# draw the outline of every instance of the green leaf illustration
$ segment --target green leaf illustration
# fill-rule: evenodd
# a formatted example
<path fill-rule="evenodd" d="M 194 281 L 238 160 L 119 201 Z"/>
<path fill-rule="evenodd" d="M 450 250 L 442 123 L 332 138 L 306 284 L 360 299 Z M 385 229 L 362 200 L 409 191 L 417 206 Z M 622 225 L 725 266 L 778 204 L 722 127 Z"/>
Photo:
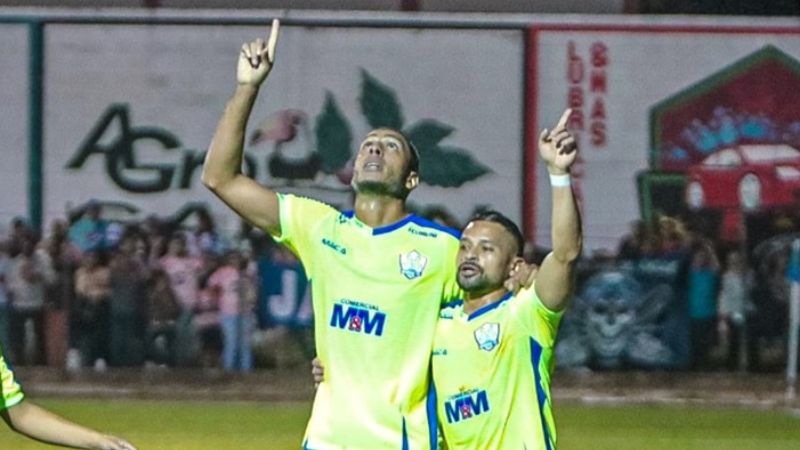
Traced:
<path fill-rule="evenodd" d="M 440 142 L 451 134 L 455 129 L 451 126 L 432 119 L 425 119 L 416 123 L 406 130 L 405 133 L 421 154 L 425 153 L 430 149 L 436 147 Z"/>
<path fill-rule="evenodd" d="M 362 112 L 371 128 L 387 127 L 401 130 L 404 122 L 400 105 L 396 97 L 395 91 L 381 82 L 365 70 L 361 69 L 362 78 L 361 93 L 359 100 Z"/>
<path fill-rule="evenodd" d="M 491 172 L 489 168 L 477 161 L 464 149 L 451 146 L 437 146 L 429 149 L 424 153 L 420 149 L 420 176 L 422 181 L 433 186 L 450 187 L 457 187 Z"/>
<path fill-rule="evenodd" d="M 316 118 L 315 131 L 318 153 L 321 159 L 321 170 L 329 174 L 334 173 L 346 165 L 351 156 L 353 137 L 349 123 L 341 111 L 332 93 L 326 91 L 326 96 L 322 111 Z"/>
<path fill-rule="evenodd" d="M 465 149 L 449 146 L 440 146 L 441 142 L 451 135 L 456 130 L 452 126 L 433 119 L 424 119 L 413 124 L 405 132 L 420 153 L 420 176 L 422 181 L 433 186 L 456 187 L 490 172 L 489 168 L 477 161 Z M 359 99 L 363 115 L 372 128 L 385 127 L 401 129 L 404 121 L 400 105 L 394 90 L 377 79 L 362 68 L 362 91 Z"/>

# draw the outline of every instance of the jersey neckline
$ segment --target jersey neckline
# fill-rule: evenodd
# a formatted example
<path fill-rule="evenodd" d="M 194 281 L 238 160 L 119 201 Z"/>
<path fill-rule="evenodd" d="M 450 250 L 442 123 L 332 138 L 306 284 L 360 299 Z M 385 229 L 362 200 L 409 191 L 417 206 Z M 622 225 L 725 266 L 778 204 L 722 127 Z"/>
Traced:
<path fill-rule="evenodd" d="M 401 228 L 410 223 L 413 223 L 420 226 L 434 229 L 451 235 L 460 239 L 460 231 L 435 223 L 411 213 L 394 223 L 382 226 L 376 228 L 372 228 L 365 224 L 356 217 L 353 209 L 341 212 L 344 216 L 359 223 L 363 227 L 371 231 L 372 236 L 377 236 L 390 233 Z"/>
<path fill-rule="evenodd" d="M 469 314 L 466 321 L 470 321 L 483 315 L 497 308 L 502 304 L 509 300 L 513 297 L 513 293 L 509 291 L 503 297 L 492 303 L 485 305 Z M 460 312 L 463 316 L 464 313 L 463 308 L 465 302 L 461 299 L 443 305 L 442 309 L 449 307 L 461 307 Z"/>

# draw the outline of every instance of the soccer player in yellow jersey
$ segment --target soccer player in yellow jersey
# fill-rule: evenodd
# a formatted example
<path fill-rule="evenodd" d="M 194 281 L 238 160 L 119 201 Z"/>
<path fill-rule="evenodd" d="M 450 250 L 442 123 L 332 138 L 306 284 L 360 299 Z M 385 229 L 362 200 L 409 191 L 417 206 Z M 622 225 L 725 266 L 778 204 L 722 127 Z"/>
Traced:
<path fill-rule="evenodd" d="M 241 167 L 246 123 L 260 87 L 274 63 L 279 24 L 275 20 L 268 41 L 259 40 L 243 45 L 238 61 L 236 89 L 223 114 L 212 141 L 203 172 L 203 183 L 243 218 L 273 235 L 298 255 L 311 281 L 318 357 L 329 373 L 317 390 L 303 445 L 307 449 L 396 450 L 422 450 L 436 448 L 435 410 L 427 403 L 431 345 L 441 304 L 461 296 L 456 281 L 457 233 L 407 213 L 404 200 L 418 184 L 418 156 L 410 142 L 398 130 L 378 129 L 367 134 L 354 160 L 353 186 L 355 193 L 354 212 L 340 212 L 327 205 L 300 197 L 275 193 L 242 174 Z"/>
<path fill-rule="evenodd" d="M 506 289 L 503 283 L 521 269 L 523 238 L 517 226 L 503 215 L 493 212 L 479 214 L 463 229 L 458 257 L 458 283 L 465 292 L 464 299 L 445 306 L 440 313 L 432 355 L 432 370 L 438 416 L 445 443 L 449 449 L 502 450 L 506 449 L 553 450 L 556 446 L 556 431 L 551 407 L 550 378 L 554 364 L 553 351 L 558 325 L 573 288 L 573 266 L 581 251 L 581 236 L 579 215 L 569 181 L 569 169 L 578 154 L 575 140 L 566 129 L 568 110 L 552 133 L 545 130 L 540 137 L 540 153 L 547 165 L 552 184 L 552 252 L 545 258 L 537 272 L 533 286 L 514 294 Z"/>
<path fill-rule="evenodd" d="M 32 439 L 60 446 L 85 449 L 108 450 L 135 450 L 134 446 L 124 440 L 111 436 L 105 435 L 70 422 L 43 409 L 26 400 L 20 385 L 14 380 L 14 375 L 3 357 L 2 348 L 0 348 L 0 415 L 7 424 L 15 431 Z"/>

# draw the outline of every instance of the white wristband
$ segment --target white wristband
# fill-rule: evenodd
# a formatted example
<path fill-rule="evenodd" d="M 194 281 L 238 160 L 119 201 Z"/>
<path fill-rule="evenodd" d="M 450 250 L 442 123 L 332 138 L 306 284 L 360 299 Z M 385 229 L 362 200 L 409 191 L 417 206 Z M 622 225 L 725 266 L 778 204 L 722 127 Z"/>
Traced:
<path fill-rule="evenodd" d="M 570 174 L 566 173 L 568 174 L 563 174 L 559 175 L 549 174 L 551 186 L 556 187 L 567 187 L 571 186 L 571 179 Z"/>

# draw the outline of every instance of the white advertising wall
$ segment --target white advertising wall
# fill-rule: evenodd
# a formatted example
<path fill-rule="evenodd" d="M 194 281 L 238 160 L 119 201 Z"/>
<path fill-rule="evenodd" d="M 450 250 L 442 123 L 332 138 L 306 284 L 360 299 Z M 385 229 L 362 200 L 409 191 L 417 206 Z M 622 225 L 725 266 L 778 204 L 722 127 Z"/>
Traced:
<path fill-rule="evenodd" d="M 327 136 L 351 136 L 350 147 L 353 153 L 374 120 L 385 120 L 433 140 L 424 144 L 430 182 L 412 194 L 411 201 L 417 205 L 442 204 L 460 219 L 466 219 L 476 205 L 489 204 L 519 220 L 521 200 L 524 33 L 519 31 L 301 27 L 282 26 L 276 64 L 255 106 L 245 149 L 253 163 L 255 179 L 279 190 L 298 192 L 348 208 L 347 167 L 341 167 L 342 146 L 334 148 L 316 140 L 318 126 L 326 127 Z M 62 216 L 66 208 L 91 198 L 127 202 L 149 213 L 170 214 L 188 202 L 207 201 L 222 226 L 230 230 L 237 224 L 228 209 L 201 186 L 199 164 L 235 82 L 235 67 L 241 43 L 267 34 L 267 27 L 226 26 L 59 24 L 46 27 L 44 217 Z M 324 148 L 321 170 L 315 170 L 314 150 Z M 386 100 L 391 108 L 363 106 Z"/>
<path fill-rule="evenodd" d="M 2 162 L 0 166 L 0 191 L 2 195 L 0 202 L 0 228 L 4 227 L 15 216 L 28 216 L 28 88 L 29 84 L 28 71 L 29 66 L 28 29 L 25 25 L 0 24 L 0 34 L 2 41 L 0 48 L 0 77 L 3 81 L 0 86 L 0 147 Z"/>
<path fill-rule="evenodd" d="M 665 167 L 650 167 L 650 152 L 673 151 L 676 158 L 696 153 L 701 157 L 720 147 L 719 141 L 706 148 L 688 141 L 705 137 L 725 142 L 725 120 L 745 126 L 748 119 L 783 121 L 785 126 L 773 140 L 796 139 L 787 134 L 794 125 L 790 116 L 783 91 L 797 91 L 795 87 L 773 86 L 763 77 L 747 81 L 748 65 L 757 65 L 759 54 L 780 55 L 777 59 L 789 74 L 797 71 L 795 64 L 800 58 L 800 27 L 726 26 L 724 22 L 707 26 L 686 26 L 676 22 L 653 25 L 549 25 L 531 28 L 529 94 L 535 103 L 531 125 L 536 128 L 551 126 L 568 105 L 577 110 L 570 127 L 580 135 L 583 162 L 577 175 L 577 185 L 581 196 L 587 249 L 615 249 L 620 237 L 627 232 L 629 223 L 641 216 L 637 197 L 636 174 Z M 541 165 L 528 181 L 535 180 L 536 207 L 527 211 L 528 220 L 535 223 L 535 239 L 545 246 L 550 242 L 550 188 L 545 169 Z M 654 107 L 676 99 L 691 105 L 694 97 L 701 98 L 692 116 L 691 106 L 684 109 L 686 127 L 672 136 L 675 142 L 667 142 L 653 122 Z M 724 85 L 738 78 L 760 86 L 749 93 L 746 83 L 733 89 Z M 785 83 L 785 78 L 776 79 L 773 83 Z M 721 94 L 714 98 L 714 89 L 720 89 Z M 672 169 L 680 171 L 680 163 Z"/>

